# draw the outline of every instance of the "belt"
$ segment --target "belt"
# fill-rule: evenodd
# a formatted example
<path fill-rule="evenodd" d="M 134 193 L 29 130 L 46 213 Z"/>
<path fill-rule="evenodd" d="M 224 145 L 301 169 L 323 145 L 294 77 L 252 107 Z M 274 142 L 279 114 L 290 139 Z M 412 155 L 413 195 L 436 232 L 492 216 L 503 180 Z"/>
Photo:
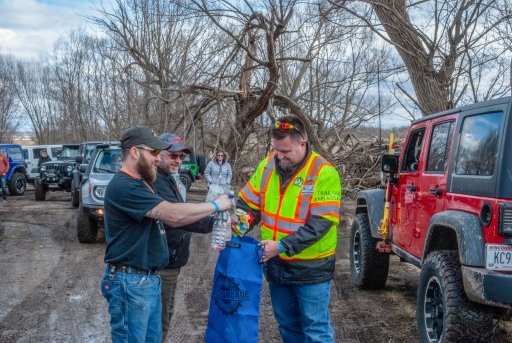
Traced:
<path fill-rule="evenodd" d="M 108 263 L 107 266 L 109 270 L 111 273 L 115 272 L 130 273 L 134 274 L 151 275 L 158 275 L 159 271 L 157 269 L 147 270 L 137 268 L 128 266 L 122 264 L 118 264 Z"/>

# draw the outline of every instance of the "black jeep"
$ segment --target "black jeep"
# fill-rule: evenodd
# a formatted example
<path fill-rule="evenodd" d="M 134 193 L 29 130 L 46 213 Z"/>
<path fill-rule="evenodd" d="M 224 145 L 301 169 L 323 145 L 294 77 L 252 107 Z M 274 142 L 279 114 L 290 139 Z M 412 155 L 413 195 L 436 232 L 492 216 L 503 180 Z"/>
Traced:
<path fill-rule="evenodd" d="M 78 155 L 79 144 L 64 144 L 62 152 L 57 156 L 57 160 L 43 163 L 39 168 L 39 176 L 37 176 L 34 183 L 35 191 L 35 199 L 38 201 L 44 201 L 46 198 L 46 193 L 49 191 L 64 191 L 71 192 L 71 183 L 73 176 L 73 171 L 76 167 L 75 156 Z"/>

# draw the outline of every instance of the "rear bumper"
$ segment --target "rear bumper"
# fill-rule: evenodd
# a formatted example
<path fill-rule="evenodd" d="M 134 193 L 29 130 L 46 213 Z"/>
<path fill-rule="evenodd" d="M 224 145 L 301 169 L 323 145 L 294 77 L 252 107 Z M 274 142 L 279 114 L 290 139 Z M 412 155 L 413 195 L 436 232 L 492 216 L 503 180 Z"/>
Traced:
<path fill-rule="evenodd" d="M 512 273 L 491 271 L 481 268 L 462 266 L 462 273 L 464 288 L 466 294 L 470 300 L 478 303 L 510 309 L 512 309 Z"/>

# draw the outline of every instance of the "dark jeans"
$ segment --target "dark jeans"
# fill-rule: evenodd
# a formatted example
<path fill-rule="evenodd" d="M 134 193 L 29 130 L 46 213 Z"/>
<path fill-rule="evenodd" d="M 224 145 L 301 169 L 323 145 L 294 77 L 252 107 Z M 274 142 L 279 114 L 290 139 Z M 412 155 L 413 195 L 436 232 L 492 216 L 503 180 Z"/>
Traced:
<path fill-rule="evenodd" d="M 1 184 L 3 200 L 6 200 L 6 193 L 7 195 L 6 186 L 6 175 L 2 175 L 4 176 L 0 176 L 0 184 Z"/>
<path fill-rule="evenodd" d="M 164 269 L 160 271 L 160 275 L 162 283 L 162 342 L 165 342 L 167 336 L 169 331 L 169 327 L 172 316 L 174 312 L 174 306 L 178 277 L 180 272 L 180 268 L 175 268 L 171 269 Z"/>

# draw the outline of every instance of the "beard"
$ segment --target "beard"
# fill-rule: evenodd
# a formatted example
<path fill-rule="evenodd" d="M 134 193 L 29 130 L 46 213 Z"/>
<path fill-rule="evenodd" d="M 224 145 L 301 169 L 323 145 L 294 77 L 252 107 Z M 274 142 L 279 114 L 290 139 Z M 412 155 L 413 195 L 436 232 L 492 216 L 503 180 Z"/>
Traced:
<path fill-rule="evenodd" d="M 279 161 L 279 165 L 283 171 L 290 171 L 293 167 L 290 162 L 287 162 Z"/>
<path fill-rule="evenodd" d="M 171 162 L 165 160 L 165 156 L 158 164 L 159 168 L 169 174 L 176 173 L 179 171 L 180 165 L 176 165 L 175 163 Z"/>
<path fill-rule="evenodd" d="M 155 181 L 157 173 L 156 172 L 156 166 L 154 163 L 153 165 L 147 160 L 143 154 L 141 154 L 139 160 L 138 160 L 136 165 L 138 173 L 139 173 L 144 181 L 151 183 Z"/>
<path fill-rule="evenodd" d="M 281 171 L 285 173 L 289 173 L 293 170 L 294 170 L 295 165 L 294 167 L 290 161 L 288 161 L 278 160 L 278 164 Z"/>

